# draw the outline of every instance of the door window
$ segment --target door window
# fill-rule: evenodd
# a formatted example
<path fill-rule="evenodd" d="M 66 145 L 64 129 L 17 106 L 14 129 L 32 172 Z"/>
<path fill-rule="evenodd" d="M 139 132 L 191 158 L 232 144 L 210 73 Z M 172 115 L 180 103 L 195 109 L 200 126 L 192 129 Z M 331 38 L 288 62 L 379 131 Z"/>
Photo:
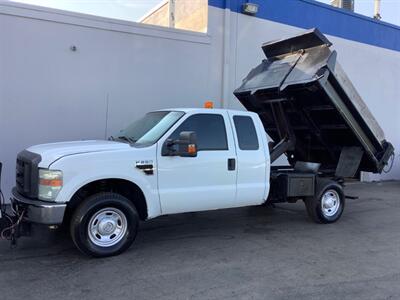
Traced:
<path fill-rule="evenodd" d="M 189 117 L 178 127 L 169 138 L 174 140 L 179 139 L 180 132 L 185 131 L 192 131 L 196 132 L 197 138 L 197 145 L 198 151 L 202 151 L 206 150 L 210 151 L 221 150 L 228 150 L 227 138 L 225 124 L 223 116 L 216 114 L 197 114 Z"/>
<path fill-rule="evenodd" d="M 259 145 L 256 130 L 252 118 L 247 116 L 234 116 L 233 118 L 235 126 L 238 141 L 240 150 L 259 150 Z"/>

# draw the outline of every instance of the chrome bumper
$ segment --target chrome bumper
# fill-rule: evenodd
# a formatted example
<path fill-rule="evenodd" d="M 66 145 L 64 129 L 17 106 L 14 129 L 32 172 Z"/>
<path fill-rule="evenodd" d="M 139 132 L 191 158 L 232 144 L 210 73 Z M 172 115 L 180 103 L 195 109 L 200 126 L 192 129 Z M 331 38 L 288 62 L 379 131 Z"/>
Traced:
<path fill-rule="evenodd" d="M 63 220 L 64 215 L 66 208 L 66 204 L 60 203 L 54 203 L 42 201 L 37 199 L 33 199 L 27 198 L 18 193 L 17 189 L 13 187 L 12 194 L 11 203 L 14 210 L 18 212 L 22 212 L 22 210 L 25 210 L 24 217 L 24 221 L 42 224 L 50 225 L 54 225 L 61 224 Z"/>

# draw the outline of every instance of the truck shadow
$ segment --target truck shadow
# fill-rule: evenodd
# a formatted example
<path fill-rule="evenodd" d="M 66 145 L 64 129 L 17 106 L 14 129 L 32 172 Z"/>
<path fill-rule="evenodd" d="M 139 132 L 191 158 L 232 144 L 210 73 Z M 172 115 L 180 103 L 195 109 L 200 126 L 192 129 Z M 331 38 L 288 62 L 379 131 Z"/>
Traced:
<path fill-rule="evenodd" d="M 296 227 L 302 224 L 306 227 L 308 223 L 303 204 L 289 205 L 284 204 L 275 207 L 257 206 L 201 212 L 162 216 L 142 223 L 136 241 L 127 252 L 144 251 L 150 248 L 159 247 L 160 242 L 165 246 L 175 247 L 177 241 L 188 243 L 208 243 L 218 240 L 232 240 L 247 234 L 267 235 L 285 228 Z M 70 238 L 68 230 L 64 229 L 51 230 L 43 226 L 33 226 L 31 237 L 20 238 L 16 247 L 11 249 L 9 241 L 0 241 L 0 261 L 6 261 L 25 260 L 41 258 L 62 257 L 85 259 L 74 246 Z"/>

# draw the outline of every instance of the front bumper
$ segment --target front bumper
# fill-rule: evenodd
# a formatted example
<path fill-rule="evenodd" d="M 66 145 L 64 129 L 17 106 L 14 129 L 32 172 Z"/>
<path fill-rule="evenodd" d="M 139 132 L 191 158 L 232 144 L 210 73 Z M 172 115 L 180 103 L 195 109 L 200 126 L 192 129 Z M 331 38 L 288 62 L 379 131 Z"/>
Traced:
<path fill-rule="evenodd" d="M 66 204 L 62 203 L 54 203 L 42 201 L 37 199 L 33 199 L 27 198 L 23 196 L 19 193 L 15 187 L 14 187 L 12 191 L 12 196 L 11 201 L 13 209 L 20 214 L 25 209 L 24 217 L 24 221 L 35 223 L 50 225 L 57 225 L 62 223 L 64 215 L 66 208 Z"/>

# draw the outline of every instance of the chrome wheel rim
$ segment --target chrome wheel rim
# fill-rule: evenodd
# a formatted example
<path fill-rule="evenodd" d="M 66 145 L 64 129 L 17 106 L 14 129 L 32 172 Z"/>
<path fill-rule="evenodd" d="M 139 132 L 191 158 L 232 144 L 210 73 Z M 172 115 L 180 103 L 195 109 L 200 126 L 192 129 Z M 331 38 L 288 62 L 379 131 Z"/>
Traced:
<path fill-rule="evenodd" d="M 322 213 L 327 217 L 331 217 L 335 215 L 338 211 L 340 206 L 340 197 L 337 191 L 336 191 L 332 189 L 331 190 L 327 190 L 323 195 L 321 201 L 321 205 Z"/>
<path fill-rule="evenodd" d="M 127 229 L 127 220 L 125 214 L 120 210 L 116 208 L 103 208 L 92 216 L 88 224 L 88 235 L 91 242 L 96 245 L 102 247 L 110 247 L 118 243 L 123 238 L 126 233 Z"/>

